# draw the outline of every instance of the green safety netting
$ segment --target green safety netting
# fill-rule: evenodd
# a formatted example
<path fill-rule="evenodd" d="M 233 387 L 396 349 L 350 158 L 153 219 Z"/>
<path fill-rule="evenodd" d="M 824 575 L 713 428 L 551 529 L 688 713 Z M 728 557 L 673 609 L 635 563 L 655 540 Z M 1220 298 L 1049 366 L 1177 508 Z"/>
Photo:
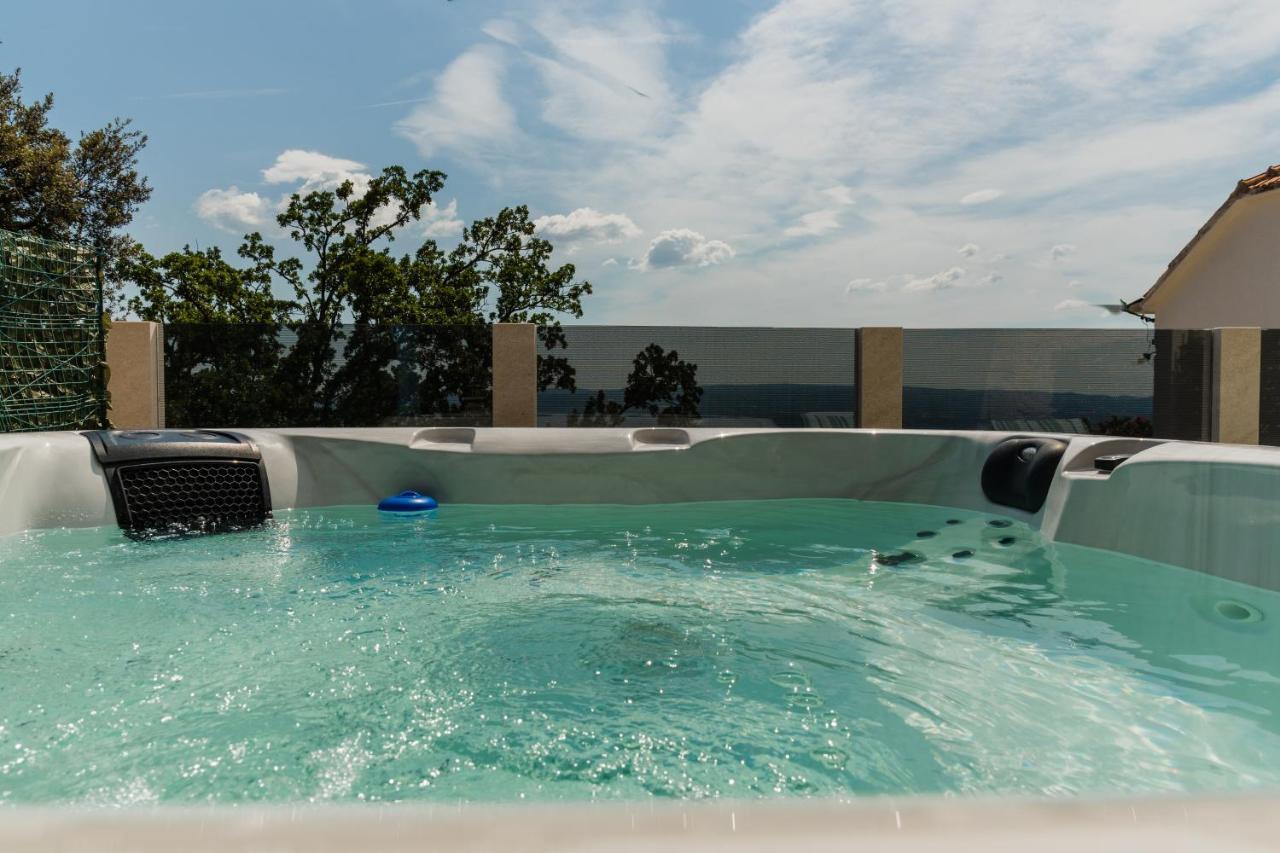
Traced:
<path fill-rule="evenodd" d="M 96 427 L 105 423 L 105 361 L 102 295 L 94 250 L 81 245 L 47 240 L 0 230 L 0 432 Z"/>

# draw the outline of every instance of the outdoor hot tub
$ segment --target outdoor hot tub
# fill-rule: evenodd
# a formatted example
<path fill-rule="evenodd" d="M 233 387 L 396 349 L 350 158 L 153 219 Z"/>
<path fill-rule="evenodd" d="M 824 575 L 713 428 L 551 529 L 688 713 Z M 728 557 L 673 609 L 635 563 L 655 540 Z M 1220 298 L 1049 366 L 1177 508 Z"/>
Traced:
<path fill-rule="evenodd" d="M 590 837 L 613 844 L 799 843 L 850 837 L 982 844 L 1054 832 L 1067 844 L 1085 829 L 1157 847 L 1172 821 L 1225 847 L 1274 832 L 1270 795 L 1280 788 L 1280 450 L 1155 440 L 988 432 L 651 428 L 534 430 L 440 427 L 0 435 L 0 799 L 11 808 L 0 839 L 111 835 L 164 847 L 178 837 L 215 847 L 242 831 L 347 845 L 378 832 L 492 843 L 514 838 L 553 849 Z M 377 511 L 378 501 L 408 489 L 436 497 L 440 509 L 408 517 Z"/>

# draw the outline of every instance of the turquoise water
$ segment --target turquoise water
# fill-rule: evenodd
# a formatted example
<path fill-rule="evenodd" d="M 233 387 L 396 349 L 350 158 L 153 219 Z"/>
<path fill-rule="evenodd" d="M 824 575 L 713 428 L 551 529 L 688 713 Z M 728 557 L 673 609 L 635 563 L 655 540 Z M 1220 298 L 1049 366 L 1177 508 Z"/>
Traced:
<path fill-rule="evenodd" d="M 366 507 L 283 512 L 267 529 L 219 536 L 135 542 L 109 529 L 38 532 L 0 539 L 0 801 L 117 803 L 271 800 L 495 800 L 973 792 L 1038 793 L 1220 791 L 1280 785 L 1280 596 L 1167 566 L 1041 541 L 1027 527 L 952 509 L 846 501 L 776 501 L 631 507 L 446 507 L 433 519 L 388 522 Z"/>

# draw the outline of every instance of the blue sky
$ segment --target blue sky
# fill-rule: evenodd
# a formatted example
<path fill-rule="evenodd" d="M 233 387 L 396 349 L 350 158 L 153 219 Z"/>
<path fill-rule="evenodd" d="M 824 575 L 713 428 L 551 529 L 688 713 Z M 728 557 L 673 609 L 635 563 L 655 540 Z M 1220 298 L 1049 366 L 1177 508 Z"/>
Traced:
<path fill-rule="evenodd" d="M 584 319 L 600 323 L 753 325 L 1060 326 L 1132 325 L 1132 318 L 1110 319 L 1091 304 L 1139 296 L 1241 178 L 1280 160 L 1280 6 L 1259 0 L 1176 0 L 1132 2 L 720 0 L 621 3 L 478 0 L 255 2 L 123 2 L 8 3 L 0 27 L 0 66 L 22 66 L 28 97 L 54 91 L 58 126 L 78 131 L 127 115 L 152 138 L 142 163 L 156 190 L 132 231 L 155 254 L 191 244 L 233 249 L 245 230 L 271 231 L 273 212 L 288 192 L 370 174 L 390 163 L 442 169 L 450 178 L 429 218 L 397 244 L 406 251 L 425 233 L 447 244 L 468 220 L 526 202 L 564 258 L 597 286 Z"/>

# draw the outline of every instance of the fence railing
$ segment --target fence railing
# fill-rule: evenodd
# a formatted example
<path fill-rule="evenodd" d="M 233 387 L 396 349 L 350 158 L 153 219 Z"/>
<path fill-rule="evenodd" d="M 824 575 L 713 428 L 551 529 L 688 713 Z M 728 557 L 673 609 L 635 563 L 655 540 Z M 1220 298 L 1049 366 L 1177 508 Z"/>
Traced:
<path fill-rule="evenodd" d="M 492 334 L 489 326 L 299 326 L 203 324 L 172 324 L 164 327 L 165 421 L 169 427 L 229 426 L 252 427 L 295 426 L 369 426 L 449 424 L 487 425 L 491 420 L 492 388 Z"/>
<path fill-rule="evenodd" d="M 1154 393 L 1151 335 L 1145 330 L 1057 329 L 908 329 L 903 332 L 903 425 L 908 428 L 990 429 L 1071 432 L 1150 432 Z"/>
<path fill-rule="evenodd" d="M 490 327 L 340 327 L 327 333 L 300 328 L 173 325 L 162 330 L 166 421 L 168 427 L 221 426 L 264 427 L 465 424 L 479 426 L 708 426 L 855 427 L 1068 432 L 1280 444 L 1280 330 L 910 329 L 879 327 L 844 329 L 583 326 L 543 327 L 501 324 Z"/>

